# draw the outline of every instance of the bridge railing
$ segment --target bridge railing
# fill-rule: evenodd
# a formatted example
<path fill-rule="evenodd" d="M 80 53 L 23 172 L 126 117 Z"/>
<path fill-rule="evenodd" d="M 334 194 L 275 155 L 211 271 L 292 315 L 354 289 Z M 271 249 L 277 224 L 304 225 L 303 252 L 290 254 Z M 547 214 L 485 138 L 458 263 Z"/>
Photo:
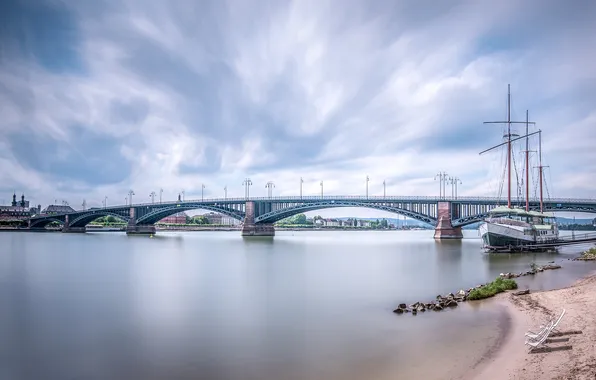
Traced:
<path fill-rule="evenodd" d="M 179 201 L 154 202 L 150 203 L 140 203 L 129 205 L 117 205 L 108 207 L 94 208 L 83 210 L 79 210 L 69 213 L 55 214 L 54 216 L 76 213 L 107 210 L 119 210 L 134 207 L 152 207 L 162 205 L 166 205 L 211 204 L 228 204 L 241 203 L 249 201 L 297 202 L 322 200 L 331 201 L 354 200 L 368 202 L 377 202 L 381 201 L 394 202 L 438 202 L 442 201 L 455 202 L 483 202 L 487 204 L 502 205 L 506 204 L 506 199 L 498 197 L 464 196 L 452 197 L 422 196 L 360 196 L 360 195 L 348 196 L 324 195 L 326 196 L 288 196 L 237 198 L 208 198 Z M 558 204 L 596 204 L 596 199 L 553 198 L 544 201 L 545 204 L 550 206 Z M 532 198 L 529 202 L 536 203 L 540 200 L 536 198 Z M 35 218 L 48 217 L 51 215 L 36 215 Z M 521 203 L 516 200 L 513 204 Z"/>

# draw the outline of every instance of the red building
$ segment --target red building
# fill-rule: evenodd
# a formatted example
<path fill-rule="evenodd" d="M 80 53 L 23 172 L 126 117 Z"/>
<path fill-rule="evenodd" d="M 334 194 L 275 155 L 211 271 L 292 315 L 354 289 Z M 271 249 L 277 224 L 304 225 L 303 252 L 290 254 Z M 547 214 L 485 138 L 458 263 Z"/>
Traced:
<path fill-rule="evenodd" d="M 162 219 L 157 223 L 166 224 L 186 224 L 188 216 L 185 212 L 180 212 Z"/>

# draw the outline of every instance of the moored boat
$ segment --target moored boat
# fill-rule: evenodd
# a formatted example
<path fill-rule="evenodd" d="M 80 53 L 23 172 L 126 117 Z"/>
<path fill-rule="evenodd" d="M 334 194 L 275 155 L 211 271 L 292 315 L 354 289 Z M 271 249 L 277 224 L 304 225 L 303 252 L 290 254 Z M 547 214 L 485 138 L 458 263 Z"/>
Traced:
<path fill-rule="evenodd" d="M 500 206 L 490 210 L 484 223 L 480 225 L 479 230 L 486 251 L 521 251 L 538 250 L 539 244 L 553 243 L 559 241 L 559 232 L 554 216 L 544 213 L 543 200 L 543 171 L 541 145 L 541 131 L 528 133 L 529 124 L 536 124 L 530 121 L 526 111 L 526 122 L 512 122 L 510 117 L 511 103 L 511 94 L 509 88 L 508 95 L 508 117 L 507 121 L 487 123 L 502 123 L 507 124 L 506 142 L 485 150 L 481 154 L 502 146 L 507 145 L 507 186 L 508 190 L 507 201 L 507 206 Z M 526 143 L 525 156 L 525 208 L 512 206 L 511 191 L 512 147 L 513 142 L 524 138 Z M 529 137 L 538 134 L 539 139 L 539 168 L 540 207 L 539 212 L 530 209 L 529 200 L 529 184 L 530 180 L 529 173 Z M 522 123 L 526 125 L 526 134 L 520 137 L 511 133 L 511 124 Z"/>

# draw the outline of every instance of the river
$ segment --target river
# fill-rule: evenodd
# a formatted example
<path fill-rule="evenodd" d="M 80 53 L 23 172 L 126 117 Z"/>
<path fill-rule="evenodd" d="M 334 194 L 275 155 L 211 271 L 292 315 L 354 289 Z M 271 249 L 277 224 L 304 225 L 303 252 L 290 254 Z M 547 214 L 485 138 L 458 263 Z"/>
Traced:
<path fill-rule="evenodd" d="M 93 233 L 81 234 L 1 232 L 0 242 L 0 379 L 318 379 L 372 379 L 445 378 L 461 375 L 493 347 L 507 327 L 506 312 L 485 302 L 463 303 L 455 310 L 399 316 L 391 312 L 400 302 L 429 301 L 439 295 L 491 281 L 501 272 L 528 270 L 530 261 L 541 263 L 573 257 L 581 248 L 567 248 L 558 254 L 514 255 L 484 255 L 476 231 L 465 231 L 465 240 L 453 242 L 434 242 L 431 231 L 349 232 L 338 231 L 278 232 L 274 239 L 243 239 L 238 232 L 160 232 L 156 237 L 128 237 L 122 233 Z M 595 268 L 585 263 L 564 261 L 565 268 L 519 279 L 520 287 L 547 289 L 567 285 Z"/>

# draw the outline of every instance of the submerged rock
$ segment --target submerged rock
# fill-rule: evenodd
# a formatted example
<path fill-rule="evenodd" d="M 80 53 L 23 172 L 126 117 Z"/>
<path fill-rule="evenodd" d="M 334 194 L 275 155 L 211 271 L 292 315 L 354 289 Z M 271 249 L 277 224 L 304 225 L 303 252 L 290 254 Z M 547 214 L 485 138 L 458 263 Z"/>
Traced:
<path fill-rule="evenodd" d="M 530 290 L 528 289 L 524 290 L 522 290 L 514 292 L 511 294 L 515 296 L 526 295 L 530 293 Z"/>

